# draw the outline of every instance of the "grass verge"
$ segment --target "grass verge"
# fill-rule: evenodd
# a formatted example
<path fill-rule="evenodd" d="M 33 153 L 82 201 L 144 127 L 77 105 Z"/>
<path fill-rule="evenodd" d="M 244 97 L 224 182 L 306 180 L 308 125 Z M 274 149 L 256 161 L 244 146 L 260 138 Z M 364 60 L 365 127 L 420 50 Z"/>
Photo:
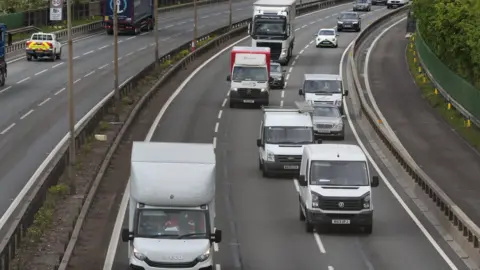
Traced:
<path fill-rule="evenodd" d="M 67 22 L 65 21 L 60 22 L 60 23 L 48 26 L 43 26 L 37 27 L 43 32 L 48 33 L 63 30 L 67 28 Z M 99 21 L 101 20 L 101 16 L 94 16 L 92 17 L 87 19 L 77 20 L 72 21 L 72 27 L 74 27 Z M 23 33 L 19 33 L 12 35 L 12 42 L 15 42 L 27 39 L 29 39 L 32 34 L 32 32 L 27 33 L 25 32 L 21 32 Z"/>
<path fill-rule="evenodd" d="M 428 101 L 431 106 L 438 112 L 445 121 L 454 128 L 456 132 L 460 134 L 465 139 L 474 147 L 478 150 L 480 150 L 480 129 L 474 125 L 467 119 L 466 119 L 445 99 L 435 87 L 435 85 L 431 82 L 421 66 L 418 59 L 414 40 L 416 35 L 413 35 L 408 45 L 408 49 L 406 51 L 406 56 L 410 71 L 417 85 L 421 90 L 423 98 Z"/>

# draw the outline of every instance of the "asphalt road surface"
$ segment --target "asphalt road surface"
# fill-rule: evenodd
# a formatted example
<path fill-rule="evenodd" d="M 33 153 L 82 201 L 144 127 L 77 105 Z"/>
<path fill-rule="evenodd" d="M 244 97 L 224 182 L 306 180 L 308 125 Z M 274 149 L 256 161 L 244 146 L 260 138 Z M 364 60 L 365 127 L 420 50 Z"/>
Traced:
<path fill-rule="evenodd" d="M 68 131 L 67 91 L 65 89 L 67 81 L 67 47 L 62 48 L 62 60 L 53 62 L 39 61 L 28 62 L 24 59 L 9 64 L 9 74 L 6 87 L 0 88 L 0 213 L 3 214 L 34 172 L 61 139 Z M 74 72 L 75 112 L 77 122 L 82 117 L 113 89 L 113 37 L 102 34 L 74 43 Z M 152 62 L 154 51 L 154 40 L 152 31 L 138 36 L 119 36 L 119 82 L 121 83 L 137 73 Z M 193 38 L 193 9 L 188 9 L 169 13 L 161 13 L 159 22 L 160 50 L 161 55 Z M 199 26 L 199 36 L 228 24 L 229 12 L 228 2 L 212 5 L 199 7 L 198 14 Z M 233 1 L 233 20 L 236 21 L 250 17 L 252 10 L 252 1 Z"/>
<path fill-rule="evenodd" d="M 405 37 L 405 28 L 406 22 L 404 21 L 391 29 L 379 40 L 371 54 L 369 62 L 368 76 L 371 90 L 379 108 L 382 112 L 388 123 L 406 149 L 414 159 L 436 183 L 476 224 L 480 224 L 480 195 L 480 154 L 455 132 L 421 96 L 421 90 L 417 87 L 410 74 L 406 60 L 405 52 L 408 41 Z"/>
<path fill-rule="evenodd" d="M 216 147 L 218 173 L 217 178 L 217 212 L 216 227 L 223 230 L 224 236 L 215 255 L 216 269 L 281 270 L 303 269 L 356 270 L 387 269 L 391 270 L 466 269 L 455 255 L 428 224 L 421 228 L 414 223 L 402 206 L 382 182 L 374 191 L 375 207 L 374 230 L 370 237 L 342 230 L 320 235 L 306 233 L 302 222 L 298 220 L 299 210 L 298 199 L 293 180 L 286 179 L 263 178 L 258 168 L 258 150 L 256 146 L 261 116 L 260 109 L 229 109 L 227 99 L 228 83 L 224 81 L 229 67 L 229 49 L 197 73 L 172 103 L 162 118 L 151 140 L 158 141 L 214 143 Z M 342 53 L 358 33 L 340 33 L 339 49 L 316 49 L 312 40 L 319 28 L 334 27 L 337 13 L 351 9 L 351 5 L 343 5 L 298 18 L 294 53 L 297 57 L 287 69 L 288 73 L 288 84 L 286 90 L 273 90 L 270 101 L 270 105 L 293 105 L 294 100 L 299 100 L 298 91 L 305 73 L 338 73 Z M 114 260 L 112 269 L 128 269 L 127 245 L 119 241 L 114 257 L 106 257 L 107 261 Z M 364 16 L 364 26 L 388 11 L 383 7 L 374 7 L 372 11 Z M 357 143 L 352 130 L 348 125 L 345 143 Z M 251 41 L 247 40 L 237 45 L 246 47 Z M 414 215 L 422 215 L 418 209 L 412 209 Z M 122 226 L 127 227 L 128 220 L 124 218 Z M 439 243 L 440 248 L 436 249 L 431 242 Z M 432 239 L 425 236 L 430 230 Z M 394 178 L 389 173 L 383 172 L 389 178 Z M 112 235 L 113 239 L 118 239 L 119 235 Z"/>

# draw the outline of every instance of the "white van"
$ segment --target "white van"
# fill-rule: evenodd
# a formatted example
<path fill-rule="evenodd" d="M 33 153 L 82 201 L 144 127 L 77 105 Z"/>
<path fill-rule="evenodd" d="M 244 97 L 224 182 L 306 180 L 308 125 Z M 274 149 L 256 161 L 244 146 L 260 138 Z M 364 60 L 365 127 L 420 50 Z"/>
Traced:
<path fill-rule="evenodd" d="M 371 187 L 376 187 L 380 184 L 378 176 L 370 176 L 368 160 L 359 146 L 346 144 L 318 144 L 304 146 L 299 177 L 296 181 L 298 187 L 300 207 L 300 220 L 305 222 L 306 231 L 310 233 L 316 228 L 333 225 L 353 225 L 363 228 L 365 233 L 370 234 L 372 230 L 373 220 L 373 200 Z"/>
<path fill-rule="evenodd" d="M 409 0 L 387 0 L 387 9 L 398 8 L 396 7 L 401 7 L 409 3 Z"/>
<path fill-rule="evenodd" d="M 264 177 L 268 177 L 274 174 L 298 174 L 303 151 L 303 146 L 307 144 L 312 144 L 316 142 L 315 140 L 311 112 L 312 114 L 314 108 L 309 104 L 305 102 L 295 102 L 297 108 L 271 107 L 263 107 L 263 118 L 260 125 L 259 138 L 256 143 L 259 149 L 259 168 L 262 172 Z"/>
<path fill-rule="evenodd" d="M 339 107 L 340 111 L 344 114 L 343 109 L 343 97 L 348 95 L 348 90 L 344 90 L 343 87 L 342 79 L 340 75 L 330 74 L 305 74 L 304 77 L 303 87 L 299 91 L 299 95 L 304 97 L 305 101 L 306 101 L 312 104 L 329 104 L 334 105 Z"/>

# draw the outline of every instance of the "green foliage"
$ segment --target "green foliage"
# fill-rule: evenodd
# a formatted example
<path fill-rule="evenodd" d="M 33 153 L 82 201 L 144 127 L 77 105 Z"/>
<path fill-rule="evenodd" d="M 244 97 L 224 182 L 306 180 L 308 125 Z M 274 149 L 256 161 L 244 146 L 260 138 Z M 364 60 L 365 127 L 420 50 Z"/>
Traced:
<path fill-rule="evenodd" d="M 413 3 L 413 9 L 423 38 L 436 55 L 451 69 L 477 87 L 480 87 L 480 1 L 476 0 L 415 0 Z"/>
<path fill-rule="evenodd" d="M 34 242 L 38 241 L 46 230 L 50 227 L 53 220 L 53 215 L 55 208 L 56 203 L 65 196 L 69 193 L 69 187 L 64 184 L 59 184 L 50 187 L 47 193 L 46 198 L 42 206 L 35 215 L 33 223 L 27 230 L 27 236 L 30 242 Z"/>

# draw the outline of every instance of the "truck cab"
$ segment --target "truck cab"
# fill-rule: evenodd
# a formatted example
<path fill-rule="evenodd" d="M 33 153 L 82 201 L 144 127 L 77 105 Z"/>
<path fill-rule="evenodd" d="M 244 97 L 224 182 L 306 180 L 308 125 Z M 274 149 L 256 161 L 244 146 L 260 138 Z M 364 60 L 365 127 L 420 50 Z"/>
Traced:
<path fill-rule="evenodd" d="M 130 267 L 134 269 L 152 270 L 157 269 L 193 269 L 198 270 L 213 269 L 213 243 L 220 243 L 222 236 L 221 231 L 215 229 L 215 161 L 214 146 L 210 144 L 142 142 L 134 142 L 132 147 L 130 184 L 129 227 L 122 230 L 122 240 L 129 243 L 129 250 L 128 254 Z"/>
<path fill-rule="evenodd" d="M 233 47 L 231 54 L 231 58 L 230 73 L 227 77 L 227 81 L 230 82 L 230 93 L 229 102 L 230 108 L 234 108 L 238 104 L 257 104 L 267 106 L 269 105 L 270 82 L 272 82 L 270 75 L 270 48 L 240 47 Z"/>
<path fill-rule="evenodd" d="M 7 32 L 7 27 L 4 23 L 0 23 L 0 87 L 5 85 L 6 81 L 7 73 L 6 49 L 6 46 L 10 46 L 12 43 L 12 38 L 11 34 Z"/>
<path fill-rule="evenodd" d="M 304 97 L 305 101 L 309 102 L 313 104 L 332 104 L 339 107 L 342 114 L 344 114 L 343 107 L 343 97 L 348 95 L 348 90 L 344 90 L 342 80 L 339 75 L 329 74 L 305 74 L 304 76 L 303 87 L 299 91 L 299 95 Z"/>
<path fill-rule="evenodd" d="M 270 47 L 272 55 L 272 60 L 278 62 L 282 65 L 287 65 L 292 57 L 295 38 L 295 27 L 294 22 L 296 14 L 296 0 L 259 0 L 254 3 L 254 11 L 252 21 L 252 23 L 248 25 L 248 32 L 252 39 L 252 47 Z"/>
<path fill-rule="evenodd" d="M 351 225 L 363 228 L 365 233 L 371 234 L 373 226 L 373 196 L 371 187 L 376 187 L 380 184 L 378 176 L 371 177 L 367 158 L 359 146 L 347 144 L 321 144 L 319 145 L 308 145 L 304 147 L 301 163 L 299 178 L 295 180 L 299 198 L 299 219 L 305 223 L 305 230 L 311 234 L 315 228 L 319 229 L 329 226 L 342 226 Z"/>
<path fill-rule="evenodd" d="M 311 113 L 314 111 L 310 104 L 303 102 L 295 102 L 295 107 L 288 108 L 282 107 L 262 107 L 263 117 L 260 125 L 259 138 L 257 142 L 259 153 L 259 167 L 264 177 L 269 177 L 273 174 L 293 174 L 298 175 L 304 145 L 316 143 L 315 139 Z"/>

